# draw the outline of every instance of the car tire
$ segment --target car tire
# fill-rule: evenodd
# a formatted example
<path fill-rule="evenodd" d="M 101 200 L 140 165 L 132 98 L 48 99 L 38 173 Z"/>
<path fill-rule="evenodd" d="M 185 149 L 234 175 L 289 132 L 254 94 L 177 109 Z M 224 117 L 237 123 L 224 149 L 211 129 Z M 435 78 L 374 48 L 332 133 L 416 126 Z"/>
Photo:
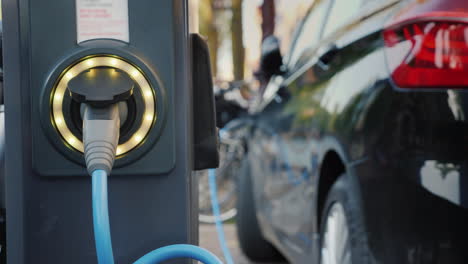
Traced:
<path fill-rule="evenodd" d="M 248 167 L 248 161 L 244 159 L 240 172 L 238 180 L 237 213 L 236 219 L 237 233 L 240 247 L 243 252 L 251 261 L 268 263 L 279 262 L 284 262 L 284 258 L 262 235 L 256 215 L 255 204 L 253 194 L 252 181 Z"/>
<path fill-rule="evenodd" d="M 370 253 L 365 225 L 357 191 L 348 184 L 346 176 L 342 175 L 334 184 L 330 190 L 324 208 L 322 215 L 320 241 L 321 246 L 320 249 L 320 264 L 334 263 L 347 264 L 371 264 L 375 263 Z M 335 256 L 343 256 L 334 261 L 331 259 Z M 347 238 L 344 243 L 343 237 Z"/>

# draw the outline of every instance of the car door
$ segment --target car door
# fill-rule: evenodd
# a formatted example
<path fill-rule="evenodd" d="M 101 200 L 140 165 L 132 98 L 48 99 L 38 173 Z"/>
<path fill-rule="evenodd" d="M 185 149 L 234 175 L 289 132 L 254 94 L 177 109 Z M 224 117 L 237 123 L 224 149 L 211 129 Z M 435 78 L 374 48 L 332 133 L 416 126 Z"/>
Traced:
<path fill-rule="evenodd" d="M 311 109 L 296 109 L 294 104 L 301 95 L 298 83 L 294 81 L 307 65 L 307 59 L 302 56 L 312 57 L 313 53 L 303 54 L 307 50 L 317 48 L 331 0 L 320 0 L 315 2 L 305 19 L 301 29 L 287 57 L 287 72 L 281 76 L 273 76 L 263 95 L 263 99 L 257 109 L 255 127 L 250 143 L 249 155 L 251 171 L 253 176 L 258 213 L 258 217 L 263 229 L 264 234 L 272 240 L 279 240 L 281 245 L 288 245 L 300 252 L 306 250 L 309 243 L 301 229 L 302 222 L 301 218 L 309 214 L 305 211 L 310 210 L 306 196 L 310 196 L 310 188 L 304 182 L 309 181 L 309 175 L 313 169 L 311 161 L 313 159 L 308 151 L 310 142 L 304 136 L 297 140 L 292 140 L 290 136 L 298 134 L 307 135 L 299 131 L 295 131 L 297 123 L 308 116 Z"/>

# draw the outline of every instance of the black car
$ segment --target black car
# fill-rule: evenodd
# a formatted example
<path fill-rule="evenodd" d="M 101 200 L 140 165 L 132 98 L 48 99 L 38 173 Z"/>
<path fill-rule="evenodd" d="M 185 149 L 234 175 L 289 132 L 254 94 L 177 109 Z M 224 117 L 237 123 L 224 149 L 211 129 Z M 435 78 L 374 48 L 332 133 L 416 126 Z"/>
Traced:
<path fill-rule="evenodd" d="M 252 120 L 247 145 L 247 157 L 240 175 L 237 225 L 242 249 L 251 260 L 271 262 L 285 259 L 292 263 L 338 263 L 443 264 L 468 263 L 468 0 L 316 0 L 296 32 L 292 46 L 283 58 L 283 64 L 275 65 L 276 71 L 252 111 Z"/>

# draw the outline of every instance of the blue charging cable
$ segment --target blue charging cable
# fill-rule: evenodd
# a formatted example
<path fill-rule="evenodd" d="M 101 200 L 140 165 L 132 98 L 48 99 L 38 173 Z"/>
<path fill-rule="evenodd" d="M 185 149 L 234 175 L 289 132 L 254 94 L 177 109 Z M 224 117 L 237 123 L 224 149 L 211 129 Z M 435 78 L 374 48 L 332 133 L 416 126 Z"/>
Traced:
<path fill-rule="evenodd" d="M 110 264 L 114 263 L 113 251 L 112 247 L 108 209 L 108 202 L 107 173 L 103 170 L 95 170 L 92 174 L 92 189 L 93 211 L 94 237 L 95 237 L 96 249 L 99 264 Z"/>
<path fill-rule="evenodd" d="M 172 245 L 160 248 L 149 253 L 138 260 L 133 264 L 153 264 L 172 259 L 177 258 L 189 258 L 194 259 L 206 264 L 219 263 L 223 263 L 219 259 L 210 252 L 202 248 L 193 245 L 180 244 L 176 245 Z"/>
<path fill-rule="evenodd" d="M 113 264 L 114 262 L 109 221 L 108 206 L 107 177 L 106 171 L 102 170 L 95 170 L 92 174 L 92 190 L 94 233 L 99 264 Z M 155 264 L 164 261 L 176 258 L 191 258 L 207 264 L 222 264 L 220 259 L 210 252 L 197 246 L 180 244 L 182 245 L 173 245 L 160 248 L 151 252 L 137 260 L 134 264 Z"/>
<path fill-rule="evenodd" d="M 215 219 L 215 223 L 217 231 L 219 243 L 223 252 L 223 254 L 227 264 L 234 264 L 231 254 L 226 242 L 225 235 L 222 222 L 220 215 L 220 210 L 217 195 L 216 169 L 209 169 L 208 172 L 209 182 L 211 201 L 213 212 Z"/>

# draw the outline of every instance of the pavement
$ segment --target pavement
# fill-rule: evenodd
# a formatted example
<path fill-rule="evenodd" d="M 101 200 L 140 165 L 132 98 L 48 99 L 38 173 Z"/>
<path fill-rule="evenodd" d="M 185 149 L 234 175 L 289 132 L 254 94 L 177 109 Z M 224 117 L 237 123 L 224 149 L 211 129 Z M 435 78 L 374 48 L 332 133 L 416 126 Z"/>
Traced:
<path fill-rule="evenodd" d="M 212 252 L 216 255 L 225 263 L 226 263 L 223 256 L 223 253 L 219 245 L 219 243 L 215 225 L 200 224 L 199 230 L 200 234 L 200 246 L 207 249 Z M 253 264 L 253 262 L 248 261 L 244 255 L 239 247 L 236 230 L 235 224 L 224 224 L 224 230 L 228 246 L 230 250 L 233 260 L 235 264 Z"/>

